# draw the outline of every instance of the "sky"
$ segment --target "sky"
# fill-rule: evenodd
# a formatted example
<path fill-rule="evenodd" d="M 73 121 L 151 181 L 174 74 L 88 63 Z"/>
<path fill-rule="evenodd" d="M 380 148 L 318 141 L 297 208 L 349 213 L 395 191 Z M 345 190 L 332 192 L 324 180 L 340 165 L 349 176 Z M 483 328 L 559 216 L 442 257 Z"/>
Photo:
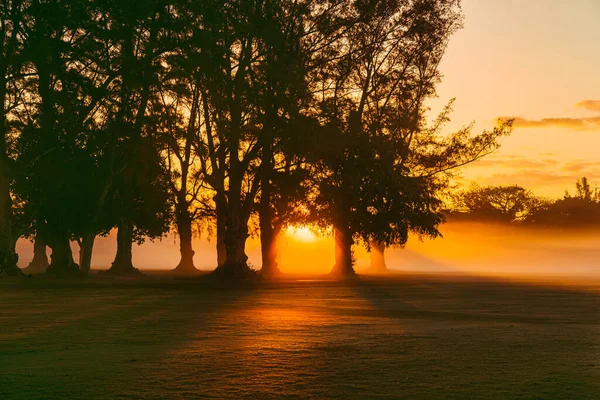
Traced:
<path fill-rule="evenodd" d="M 464 26 L 451 40 L 441 67 L 444 78 L 438 88 L 439 97 L 431 102 L 431 116 L 435 115 L 451 98 L 456 98 L 449 131 L 475 122 L 475 131 L 492 127 L 498 117 L 517 117 L 513 134 L 505 139 L 497 152 L 464 169 L 464 182 L 474 181 L 481 185 L 518 184 L 531 189 L 538 195 L 559 198 L 567 188 L 573 193 L 575 180 L 586 175 L 593 186 L 600 183 L 600 37 L 600 0 L 463 0 Z M 509 241 L 514 232 L 490 239 L 493 243 L 482 242 L 478 227 L 442 227 L 443 239 L 422 242 L 412 237 L 405 250 L 391 249 L 387 251 L 388 267 L 447 270 L 466 268 L 477 269 L 477 264 L 494 257 L 506 268 L 536 268 L 540 254 L 550 255 L 559 265 L 575 252 L 580 255 L 597 254 L 598 249 L 591 242 L 580 248 L 582 240 L 570 246 L 564 240 L 536 244 L 531 251 L 515 254 L 519 246 L 531 247 L 531 241 Z M 331 238 L 315 238 L 303 231 L 300 235 L 292 233 L 285 235 L 281 242 L 280 263 L 284 271 L 327 272 L 334 263 L 333 243 Z M 171 235 L 163 240 L 134 247 L 134 264 L 141 268 L 173 268 L 179 260 L 177 238 Z M 216 265 L 215 243 L 201 236 L 194 241 L 196 267 L 212 270 Z M 108 268 L 116 251 L 115 237 L 97 238 L 92 266 L 98 268 Z M 257 238 L 252 238 L 246 247 L 250 263 L 260 268 L 260 246 Z M 26 266 L 31 258 L 31 243 L 21 240 L 18 245 L 22 266 Z M 356 248 L 357 267 L 368 265 L 368 256 L 364 250 Z M 506 263 L 504 257 L 523 260 L 522 264 Z M 583 259 L 578 265 L 585 272 L 590 264 Z M 500 254 L 500 244 L 511 251 Z"/>
<path fill-rule="evenodd" d="M 464 170 L 464 178 L 482 185 L 495 184 L 518 184 L 534 190 L 536 194 L 549 197 L 560 197 L 566 188 L 574 192 L 575 179 L 586 175 L 592 184 L 600 184 L 600 50 L 600 24 L 596 21 L 600 15 L 600 2 L 596 0 L 463 0 L 464 26 L 451 40 L 441 67 L 444 78 L 438 89 L 438 98 L 431 102 L 431 115 L 435 115 L 448 100 L 456 98 L 450 129 L 456 129 L 475 121 L 475 130 L 491 128 L 498 117 L 516 117 L 515 128 L 511 137 L 505 139 L 499 151 Z"/>

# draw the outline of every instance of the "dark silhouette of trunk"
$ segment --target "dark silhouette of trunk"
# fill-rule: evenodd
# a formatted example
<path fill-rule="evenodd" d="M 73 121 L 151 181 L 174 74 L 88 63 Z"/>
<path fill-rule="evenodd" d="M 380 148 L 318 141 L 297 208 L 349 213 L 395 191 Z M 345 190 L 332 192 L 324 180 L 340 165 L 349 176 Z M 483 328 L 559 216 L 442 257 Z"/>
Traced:
<path fill-rule="evenodd" d="M 346 224 L 339 224 L 334 227 L 335 255 L 335 264 L 330 274 L 343 277 L 354 276 L 355 272 L 353 266 L 353 258 L 352 249 L 353 241 L 351 233 Z"/>
<path fill-rule="evenodd" d="M 273 213 L 271 203 L 272 188 L 271 177 L 273 166 L 272 131 L 268 131 L 271 143 L 266 143 L 263 147 L 263 157 L 261 167 L 261 197 L 259 207 L 259 219 L 261 246 L 262 266 L 260 271 L 262 275 L 267 276 L 279 275 L 281 272 L 278 267 L 277 258 L 277 241 L 279 228 L 273 226 Z"/>
<path fill-rule="evenodd" d="M 4 34 L 2 38 L 3 44 L 0 54 L 0 97 L 1 101 L 0 106 L 0 275 L 21 275 L 21 270 L 17 267 L 18 256 L 15 250 L 16 237 L 13 231 L 12 218 L 12 201 L 10 193 L 10 186 L 12 178 L 10 173 L 9 158 L 7 152 L 7 111 L 5 107 L 5 103 L 7 91 L 7 74 L 13 53 L 14 47 L 17 42 L 17 29 L 13 29 L 13 33 L 9 41 L 5 41 Z"/>
<path fill-rule="evenodd" d="M 384 253 L 386 248 L 385 243 L 374 241 L 370 241 L 370 271 L 380 273 L 387 272 L 388 270 L 386 265 Z"/>
<path fill-rule="evenodd" d="M 133 266 L 132 259 L 133 234 L 134 224 L 130 218 L 124 217 L 119 220 L 117 235 L 117 252 L 111 267 L 107 272 L 116 275 L 137 275 L 141 274 L 140 271 Z"/>
<path fill-rule="evenodd" d="M 50 266 L 46 269 L 47 273 L 57 277 L 80 276 L 81 272 L 78 265 L 75 263 L 70 245 L 70 236 L 67 230 L 63 230 L 62 232 L 53 232 L 52 236 L 48 243 L 52 250 Z"/>
<path fill-rule="evenodd" d="M 79 262 L 81 270 L 83 274 L 88 274 L 91 268 L 91 263 L 93 251 L 93 248 L 96 236 L 94 233 L 87 234 L 78 242 L 79 246 Z"/>
<path fill-rule="evenodd" d="M 247 263 L 248 258 L 245 252 L 245 244 L 248 237 L 248 224 L 249 214 L 243 205 L 239 193 L 241 193 L 242 182 L 241 175 L 236 172 L 235 168 L 231 171 L 230 180 L 229 193 L 234 195 L 228 196 L 226 206 L 226 226 L 224 239 L 226 255 L 224 264 L 217 267 L 214 273 L 230 278 L 241 278 L 254 276 L 254 273 L 249 267 Z M 231 164 L 236 164 L 234 160 Z"/>
<path fill-rule="evenodd" d="M 4 146 L 4 136 L 2 132 L 0 148 L 0 275 L 18 275 L 22 272 L 17 266 L 18 256 L 15 250 L 15 242 L 12 230 L 12 203 L 10 195 L 10 179 L 8 175 L 8 161 Z M 0 124 L 5 125 L 3 119 Z"/>
<path fill-rule="evenodd" d="M 188 274 L 193 274 L 198 272 L 194 265 L 193 257 L 195 253 L 192 247 L 192 225 L 189 214 L 186 210 L 181 210 L 178 214 L 176 221 L 179 238 L 180 248 L 180 261 L 174 271 L 179 273 Z"/>
<path fill-rule="evenodd" d="M 217 259 L 217 267 L 225 265 L 226 259 L 226 250 L 225 241 L 227 221 L 226 216 L 226 202 L 224 194 L 219 193 L 215 196 L 216 216 L 216 237 Z"/>
<path fill-rule="evenodd" d="M 249 267 L 247 263 L 248 258 L 245 252 L 245 245 L 248 235 L 248 221 L 242 212 L 234 213 L 230 212 L 227 216 L 227 222 L 224 241 L 225 245 L 226 255 L 224 264 L 217 267 L 214 273 L 229 278 L 242 278 L 254 276 L 254 272 Z M 234 207 L 228 207 L 229 209 L 237 209 Z"/>
<path fill-rule="evenodd" d="M 279 275 L 281 272 L 278 267 L 277 258 L 278 254 L 277 241 L 280 229 L 273 227 L 272 212 L 270 201 L 270 183 L 263 183 L 263 190 L 261 200 L 259 207 L 259 214 L 260 234 L 261 246 L 262 266 L 260 271 L 262 275 L 268 276 Z"/>
<path fill-rule="evenodd" d="M 194 93 L 189 121 L 186 136 L 183 157 L 179 156 L 181 170 L 180 185 L 179 189 L 175 191 L 176 223 L 179 236 L 180 246 L 180 261 L 174 271 L 183 274 L 193 274 L 198 272 L 194 265 L 193 257 L 195 253 L 192 246 L 192 217 L 190 214 L 190 204 L 194 199 L 188 202 L 188 179 L 192 157 L 192 144 L 195 138 L 195 122 L 197 118 L 200 92 L 196 89 Z M 176 152 L 179 154 L 179 149 L 172 149 Z"/>
<path fill-rule="evenodd" d="M 279 275 L 282 273 L 279 268 L 277 260 L 278 256 L 278 241 L 280 230 L 270 227 L 263 229 L 261 226 L 261 247 L 262 263 L 261 274 L 267 276 L 274 276 Z"/>
<path fill-rule="evenodd" d="M 47 254 L 47 247 L 46 243 L 42 238 L 40 234 L 36 234 L 33 245 L 34 245 L 34 252 L 33 259 L 25 269 L 25 272 L 30 273 L 41 273 L 45 272 L 49 266 L 49 262 Z"/>
<path fill-rule="evenodd" d="M 226 225 L 225 216 L 220 216 L 222 217 L 217 216 L 216 240 L 217 256 L 217 266 L 224 265 L 226 260 L 226 254 L 225 237 Z"/>
<path fill-rule="evenodd" d="M 229 208 L 236 211 L 235 213 L 231 212 L 228 216 L 225 240 L 226 253 L 225 266 L 239 270 L 238 272 L 248 269 L 247 262 L 248 258 L 245 252 L 245 245 L 248 235 L 247 221 L 239 210 L 235 206 Z"/>
<path fill-rule="evenodd" d="M 57 118 L 55 105 L 57 98 L 51 74 L 52 68 L 52 59 L 42 56 L 33 58 L 38 74 L 38 89 L 41 100 L 41 116 L 40 120 L 41 134 L 41 145 L 43 149 L 59 148 L 61 144 L 58 136 L 60 130 L 56 128 Z M 59 277 L 64 277 L 82 274 L 79 267 L 74 261 L 70 245 L 71 232 L 60 217 L 56 215 L 46 215 L 44 223 L 48 229 L 43 230 L 49 233 L 43 235 L 52 251 L 50 265 L 47 269 L 47 273 Z M 50 159 L 43 159 L 41 170 L 45 168 L 43 163 L 51 163 Z M 47 195 L 56 198 L 57 194 L 51 190 Z M 43 41 L 47 39 L 42 37 Z"/>

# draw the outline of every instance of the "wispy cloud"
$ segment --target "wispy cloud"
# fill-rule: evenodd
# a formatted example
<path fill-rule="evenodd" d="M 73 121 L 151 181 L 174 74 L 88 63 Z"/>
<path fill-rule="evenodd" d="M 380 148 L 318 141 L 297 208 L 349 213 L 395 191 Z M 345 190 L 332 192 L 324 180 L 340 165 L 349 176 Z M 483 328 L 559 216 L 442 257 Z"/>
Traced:
<path fill-rule="evenodd" d="M 523 156 L 511 155 L 499 156 L 493 155 L 476 163 L 469 167 L 471 179 L 482 185 L 496 185 L 517 184 L 532 189 L 545 188 L 547 193 L 551 192 L 555 194 L 567 189 L 571 189 L 577 179 L 585 175 L 593 183 L 600 182 L 600 161 L 588 160 L 577 160 L 565 161 L 558 158 L 532 159 Z"/>
<path fill-rule="evenodd" d="M 600 112 L 600 100 L 584 100 L 578 103 L 577 103 L 575 107 L 580 108 L 581 108 L 592 111 Z"/>
<path fill-rule="evenodd" d="M 560 188 L 560 190 L 568 188 L 573 185 L 577 177 L 570 174 L 560 173 L 557 171 L 531 170 L 517 171 L 512 171 L 500 172 L 486 176 L 481 176 L 476 179 L 481 185 L 497 185 L 516 184 L 528 188 L 536 190 L 538 188 L 551 186 Z"/>
<path fill-rule="evenodd" d="M 500 117 L 499 120 L 514 119 L 513 126 L 517 128 L 563 128 L 577 130 L 595 130 L 600 129 L 600 116 L 594 116 L 590 117 L 575 118 L 563 117 L 552 117 L 535 120 L 518 117 Z M 575 105 L 575 107 L 585 109 L 591 111 L 600 112 L 600 100 L 583 100 Z"/>
<path fill-rule="evenodd" d="M 534 160 L 520 156 L 512 155 L 497 156 L 491 155 L 472 164 L 472 168 L 495 168 L 497 167 L 513 169 L 522 169 L 526 168 L 530 169 L 539 168 L 543 169 L 551 166 L 555 166 L 557 161 L 555 159 L 543 160 Z"/>
<path fill-rule="evenodd" d="M 578 118 L 545 118 L 537 120 L 531 120 L 519 117 L 514 118 L 513 126 L 519 128 L 564 128 L 580 130 L 594 130 L 600 128 L 600 116 L 596 117 Z M 506 119 L 508 118 L 502 117 L 499 119 Z"/>

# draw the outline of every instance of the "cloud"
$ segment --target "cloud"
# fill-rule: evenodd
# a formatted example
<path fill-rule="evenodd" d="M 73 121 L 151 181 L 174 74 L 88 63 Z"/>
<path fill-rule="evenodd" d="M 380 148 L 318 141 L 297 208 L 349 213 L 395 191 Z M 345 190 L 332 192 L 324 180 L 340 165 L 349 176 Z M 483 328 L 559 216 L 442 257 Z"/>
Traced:
<path fill-rule="evenodd" d="M 593 184 L 600 183 L 600 161 L 590 160 L 575 160 L 567 161 L 556 158 L 540 159 L 530 159 L 522 156 L 512 155 L 492 155 L 481 161 L 473 164 L 465 171 L 468 180 L 472 180 L 483 186 L 490 185 L 501 185 L 516 184 L 533 190 L 539 194 L 555 197 L 567 189 L 572 191 L 576 180 L 581 177 L 586 176 Z"/>
<path fill-rule="evenodd" d="M 587 174 L 596 175 L 600 175 L 600 162 L 592 161 L 576 160 L 574 161 L 570 161 L 564 164 L 562 168 L 562 171 L 569 173 Z"/>
<path fill-rule="evenodd" d="M 476 181 L 482 185 L 499 185 L 516 184 L 535 191 L 540 188 L 552 188 L 554 192 L 560 193 L 562 190 L 572 187 L 577 177 L 570 174 L 560 173 L 559 171 L 531 170 L 526 170 L 520 171 L 514 170 L 512 171 L 500 172 L 486 176 L 477 176 Z"/>
<path fill-rule="evenodd" d="M 577 103 L 575 107 L 577 108 L 581 108 L 592 111 L 600 112 L 600 100 L 584 100 L 578 103 Z"/>
<path fill-rule="evenodd" d="M 549 160 L 534 160 L 520 156 L 511 155 L 497 156 L 492 155 L 475 162 L 469 167 L 474 168 L 494 168 L 498 167 L 510 169 L 522 169 L 545 168 L 556 165 L 557 161 L 553 159 Z"/>
<path fill-rule="evenodd" d="M 580 130 L 594 130 L 600 128 L 600 116 L 596 117 L 580 118 L 545 118 L 538 120 L 530 120 L 518 117 L 514 118 L 514 122 L 513 126 L 519 128 L 564 128 Z M 499 119 L 507 119 L 503 117 Z"/>
<path fill-rule="evenodd" d="M 574 118 L 566 117 L 551 117 L 534 120 L 528 119 L 521 117 L 501 117 L 497 119 L 500 121 L 510 119 L 514 120 L 513 126 L 517 128 L 563 128 L 577 130 L 595 130 L 600 129 L 600 116 L 593 116 L 591 117 Z M 596 112 L 600 112 L 600 100 L 583 100 L 576 104 L 574 107 Z"/>

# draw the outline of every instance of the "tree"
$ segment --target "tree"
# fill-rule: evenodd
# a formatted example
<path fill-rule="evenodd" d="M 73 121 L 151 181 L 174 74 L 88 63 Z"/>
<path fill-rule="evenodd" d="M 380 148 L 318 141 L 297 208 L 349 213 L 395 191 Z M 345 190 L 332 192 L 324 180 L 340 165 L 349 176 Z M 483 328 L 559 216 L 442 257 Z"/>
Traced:
<path fill-rule="evenodd" d="M 458 200 L 458 209 L 470 219 L 485 221 L 492 221 L 508 223 L 521 222 L 529 218 L 541 208 L 543 207 L 544 201 L 534 195 L 531 191 L 516 185 L 509 185 L 480 187 L 474 184 L 469 190 L 461 193 Z"/>
<path fill-rule="evenodd" d="M 118 142 L 116 149 L 117 159 L 113 184 L 115 191 L 111 207 L 116 219 L 117 230 L 117 252 L 109 273 L 120 275 L 132 275 L 139 274 L 132 261 L 132 247 L 134 240 L 141 241 L 143 233 L 158 238 L 168 229 L 168 214 L 169 206 L 166 173 L 159 152 L 160 148 L 155 137 L 158 133 L 152 125 L 152 119 L 148 113 L 151 100 L 158 92 L 161 80 L 164 76 L 166 53 L 173 48 L 172 37 L 173 20 L 177 14 L 170 4 L 158 0 L 129 2 L 125 5 L 108 2 L 105 13 L 111 18 L 110 33 L 117 41 L 119 51 L 117 60 L 120 79 L 115 109 L 111 116 L 110 133 Z"/>
<path fill-rule="evenodd" d="M 26 3 L 18 0 L 0 2 L 0 98 L 2 103 L 0 107 L 0 275 L 18 275 L 20 271 L 17 266 L 18 256 L 15 250 L 15 245 L 18 237 L 13 227 L 12 202 L 10 190 L 14 177 L 13 164 L 10 147 L 15 133 L 11 128 L 11 111 L 20 104 L 18 81 L 21 71 L 20 54 L 22 50 L 22 43 L 20 35 L 20 28 Z"/>
<path fill-rule="evenodd" d="M 161 140 L 165 146 L 163 151 L 169 174 L 169 185 L 174 207 L 174 222 L 180 245 L 180 260 L 174 272 L 189 274 L 198 272 L 194 265 L 194 253 L 192 242 L 194 228 L 202 221 L 214 217 L 214 210 L 211 206 L 210 189 L 205 181 L 197 145 L 198 136 L 203 122 L 202 113 L 203 100 L 198 67 L 195 63 L 197 57 L 195 43 L 191 42 L 189 33 L 195 28 L 189 28 L 177 37 L 181 44 L 167 58 L 170 67 L 163 82 L 160 94 L 154 99 L 152 113 L 160 116 Z M 184 18 L 186 25 L 193 26 L 193 15 L 188 8 Z"/>
<path fill-rule="evenodd" d="M 536 209 L 534 213 L 527 218 L 526 222 L 533 225 L 548 226 L 573 227 L 578 228 L 600 225 L 600 200 L 595 192 L 594 194 L 588 182 L 587 178 L 584 177 L 576 181 L 576 196 L 571 196 L 567 190 L 564 197 L 551 202 L 546 202 L 543 207 Z"/>
<path fill-rule="evenodd" d="M 330 143 L 316 145 L 324 149 L 316 207 L 317 219 L 333 223 L 336 248 L 336 262 L 334 273 L 344 275 L 353 274 L 351 247 L 357 239 L 368 247 L 371 242 L 387 245 L 404 245 L 410 232 L 434 237 L 440 234 L 436 228 L 443 219 L 438 193 L 446 186 L 451 170 L 483 156 L 497 147 L 497 139 L 510 131 L 510 122 L 502 123 L 495 129 L 473 136 L 469 127 L 449 135 L 441 134 L 441 128 L 448 119 L 450 104 L 431 127 L 426 124 L 426 100 L 435 95 L 435 86 L 440 78 L 438 67 L 450 36 L 461 26 L 459 1 L 425 0 L 399 3 L 394 1 L 375 2 L 365 1 L 356 2 L 346 9 L 340 35 L 327 49 L 336 56 L 324 63 L 316 75 L 314 90 L 319 101 L 318 117 L 327 131 L 320 136 L 330 137 Z"/>
<path fill-rule="evenodd" d="M 315 12 L 310 1 L 283 1 L 275 2 L 265 9 L 265 18 L 269 21 L 261 35 L 264 39 L 260 44 L 264 59 L 256 76 L 257 86 L 260 90 L 257 99 L 257 108 L 262 150 L 260 154 L 260 188 L 258 206 L 262 261 L 261 274 L 266 276 L 280 274 L 277 262 L 277 248 L 278 238 L 286 224 L 295 219 L 295 211 L 304 198 L 307 171 L 305 167 L 302 144 L 308 137 L 307 132 L 313 128 L 313 122 L 301 112 L 308 106 L 310 99 L 306 78 L 311 49 L 307 45 L 307 29 L 307 19 Z"/>
<path fill-rule="evenodd" d="M 190 59 L 196 86 L 201 90 L 203 124 L 199 130 L 196 151 L 200 158 L 201 172 L 213 195 L 216 228 L 218 263 L 217 272 L 229 276 L 246 276 L 252 274 L 247 265 L 245 246 L 249 233 L 248 224 L 255 207 L 263 176 L 267 174 L 266 164 L 261 164 L 261 153 L 266 163 L 270 162 L 274 136 L 273 129 L 278 119 L 273 117 L 277 109 L 273 102 L 267 103 L 274 95 L 274 79 L 269 68 L 273 68 L 273 56 L 270 52 L 274 46 L 269 40 L 273 39 L 272 30 L 277 30 L 282 25 L 277 19 L 282 2 L 230 1 L 225 3 L 209 1 L 203 4 L 192 4 L 192 8 L 200 20 L 194 27 L 191 40 Z M 271 81 L 264 81 L 267 75 Z M 285 54 L 277 54 L 278 59 Z"/>
<path fill-rule="evenodd" d="M 597 193 L 594 194 L 586 177 L 582 177 L 582 178 L 577 180 L 576 185 L 576 198 L 580 199 L 580 200 L 588 202 L 594 201 L 598 201 Z"/>
<path fill-rule="evenodd" d="M 47 254 L 47 246 L 40 234 L 36 234 L 33 240 L 33 247 L 34 253 L 32 261 L 28 265 L 25 269 L 25 272 L 30 273 L 41 273 L 45 272 L 49 265 Z"/>
<path fill-rule="evenodd" d="M 21 24 L 24 40 L 23 57 L 27 64 L 29 79 L 29 104 L 21 116 L 23 128 L 19 137 L 19 178 L 15 187 L 19 195 L 24 201 L 37 230 L 44 238 L 52 249 L 51 263 L 47 271 L 59 275 L 79 274 L 79 268 L 73 259 L 69 243 L 71 236 L 71 224 L 85 216 L 80 213 L 83 204 L 78 185 L 77 173 L 82 169 L 87 170 L 81 162 L 90 156 L 85 147 L 88 135 L 96 130 L 97 93 L 93 90 L 99 82 L 94 66 L 98 65 L 91 54 L 88 30 L 92 10 L 87 3 L 64 3 L 56 1 L 43 2 L 32 1 L 27 9 L 27 18 Z"/>

